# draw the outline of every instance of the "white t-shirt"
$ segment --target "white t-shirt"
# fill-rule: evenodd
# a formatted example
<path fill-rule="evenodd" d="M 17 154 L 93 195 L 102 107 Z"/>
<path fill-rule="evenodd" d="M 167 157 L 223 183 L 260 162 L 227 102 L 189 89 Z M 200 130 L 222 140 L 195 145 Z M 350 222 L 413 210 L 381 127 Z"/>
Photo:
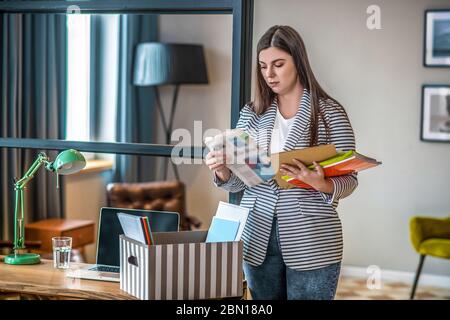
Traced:
<path fill-rule="evenodd" d="M 282 151 L 287 137 L 290 130 L 295 119 L 295 116 L 289 119 L 285 119 L 280 112 L 277 107 L 277 113 L 275 121 L 274 127 L 271 138 L 271 144 L 270 148 L 272 153 L 277 153 Z"/>

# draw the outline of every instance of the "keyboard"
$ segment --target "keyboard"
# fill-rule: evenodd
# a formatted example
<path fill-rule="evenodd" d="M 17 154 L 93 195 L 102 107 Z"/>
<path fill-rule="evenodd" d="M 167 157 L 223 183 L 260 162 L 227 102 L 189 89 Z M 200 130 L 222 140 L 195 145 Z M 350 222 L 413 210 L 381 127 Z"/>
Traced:
<path fill-rule="evenodd" d="M 116 273 L 120 273 L 120 267 L 115 266 L 101 265 L 96 265 L 91 268 L 88 269 L 92 271 L 110 272 Z"/>

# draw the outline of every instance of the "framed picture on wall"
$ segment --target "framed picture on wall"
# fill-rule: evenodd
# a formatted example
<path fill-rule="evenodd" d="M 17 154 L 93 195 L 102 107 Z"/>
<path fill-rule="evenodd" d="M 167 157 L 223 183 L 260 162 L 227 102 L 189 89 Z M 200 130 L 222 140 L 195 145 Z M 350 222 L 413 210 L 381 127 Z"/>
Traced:
<path fill-rule="evenodd" d="M 450 142 L 450 85 L 424 85 L 422 88 L 422 107 L 421 140 L 424 141 Z"/>
<path fill-rule="evenodd" d="M 427 10 L 425 13 L 425 28 L 424 35 L 425 33 L 424 58 L 424 65 L 428 67 L 450 67 L 450 9 L 448 10 Z"/>

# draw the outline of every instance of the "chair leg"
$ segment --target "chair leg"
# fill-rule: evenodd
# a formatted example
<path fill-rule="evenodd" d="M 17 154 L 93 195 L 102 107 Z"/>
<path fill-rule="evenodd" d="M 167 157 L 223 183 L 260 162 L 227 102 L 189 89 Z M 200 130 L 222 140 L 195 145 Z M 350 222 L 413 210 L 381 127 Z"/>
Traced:
<path fill-rule="evenodd" d="M 422 269 L 424 261 L 426 256 L 424 255 L 420 255 L 420 259 L 418 267 L 416 273 L 415 278 L 412 289 L 410 297 L 410 300 L 413 300 L 414 298 L 415 293 L 416 289 L 420 274 L 421 274 Z"/>

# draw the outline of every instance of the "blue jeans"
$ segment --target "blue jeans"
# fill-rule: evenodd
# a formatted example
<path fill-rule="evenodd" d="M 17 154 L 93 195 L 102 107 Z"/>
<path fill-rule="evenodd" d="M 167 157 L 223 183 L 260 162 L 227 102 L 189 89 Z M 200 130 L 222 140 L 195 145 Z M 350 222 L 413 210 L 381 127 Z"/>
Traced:
<path fill-rule="evenodd" d="M 244 261 L 244 271 L 247 282 L 252 298 L 256 300 L 329 300 L 334 299 L 340 272 L 340 262 L 319 269 L 304 271 L 297 271 L 286 266 L 283 260 L 279 244 L 278 227 L 277 219 L 275 217 L 273 223 L 265 260 L 260 266 L 254 267 Z"/>

